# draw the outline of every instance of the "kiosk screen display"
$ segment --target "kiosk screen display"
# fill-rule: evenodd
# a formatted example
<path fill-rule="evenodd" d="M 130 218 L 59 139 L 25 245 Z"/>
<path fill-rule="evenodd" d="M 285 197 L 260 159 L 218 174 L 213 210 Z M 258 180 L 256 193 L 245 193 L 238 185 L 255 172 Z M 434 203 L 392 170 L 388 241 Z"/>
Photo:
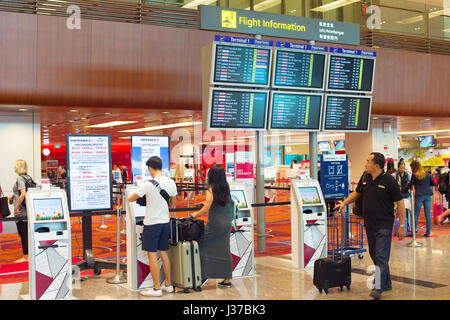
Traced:
<path fill-rule="evenodd" d="M 266 116 L 268 101 L 268 93 L 262 91 L 215 89 L 213 91 L 212 89 L 210 123 L 210 128 L 223 129 L 265 129 Z"/>
<path fill-rule="evenodd" d="M 136 201 L 132 204 L 134 205 L 135 213 L 135 217 L 145 217 L 146 209 L 146 208 L 147 207 L 139 205 Z"/>
<path fill-rule="evenodd" d="M 372 92 L 373 72 L 374 71 L 375 59 L 334 55 L 330 55 L 328 85 L 328 90 L 330 90 L 364 92 Z"/>
<path fill-rule="evenodd" d="M 186 170 L 188 171 L 184 171 L 184 178 L 192 178 L 194 175 L 194 171 L 190 170 Z"/>
<path fill-rule="evenodd" d="M 334 140 L 335 149 L 336 151 L 340 151 L 345 150 L 345 140 L 336 140 L 335 142 Z"/>
<path fill-rule="evenodd" d="M 434 136 L 430 135 L 432 136 L 420 136 L 418 137 L 420 146 L 422 148 L 426 148 L 433 147 L 435 146 L 434 137 Z"/>
<path fill-rule="evenodd" d="M 136 176 L 142 176 L 144 181 L 152 179 L 146 163 L 149 158 L 153 156 L 157 156 L 161 158 L 162 162 L 162 171 L 165 176 L 169 176 L 170 172 L 170 157 L 169 136 L 131 136 L 131 162 L 133 181 L 136 181 Z"/>
<path fill-rule="evenodd" d="M 273 93 L 270 125 L 270 129 L 296 130 L 319 130 L 320 128 L 321 113 L 322 107 L 322 95 L 314 95 L 291 93 Z"/>
<path fill-rule="evenodd" d="M 301 196 L 302 204 L 304 205 L 308 205 L 321 204 L 321 201 L 316 187 L 299 187 L 299 192 Z"/>
<path fill-rule="evenodd" d="M 369 124 L 371 105 L 371 97 L 341 96 L 334 96 L 328 95 L 326 99 L 326 109 L 325 113 L 323 131 L 359 131 L 364 132 L 369 130 Z"/>
<path fill-rule="evenodd" d="M 62 202 L 61 198 L 50 198 L 46 199 L 33 199 L 33 207 L 36 221 L 44 221 L 63 220 L 64 216 Z"/>
<path fill-rule="evenodd" d="M 276 50 L 276 61 L 274 79 L 273 83 L 274 87 L 290 87 L 319 89 L 323 89 L 323 83 L 325 60 L 325 54 L 317 54 L 305 52 L 299 52 L 284 50 Z"/>
<path fill-rule="evenodd" d="M 319 151 L 321 152 L 330 151 L 331 151 L 331 147 L 329 141 L 322 141 L 318 142 Z"/>
<path fill-rule="evenodd" d="M 236 202 L 238 207 L 238 209 L 248 209 L 248 205 L 245 199 L 244 192 L 243 190 L 230 190 L 232 200 Z"/>
<path fill-rule="evenodd" d="M 271 50 L 269 49 L 241 46 L 227 45 L 217 44 L 216 47 L 213 76 L 214 83 L 218 83 L 239 84 L 243 85 L 248 84 L 262 85 L 267 86 L 269 79 L 269 73 L 271 54 Z"/>

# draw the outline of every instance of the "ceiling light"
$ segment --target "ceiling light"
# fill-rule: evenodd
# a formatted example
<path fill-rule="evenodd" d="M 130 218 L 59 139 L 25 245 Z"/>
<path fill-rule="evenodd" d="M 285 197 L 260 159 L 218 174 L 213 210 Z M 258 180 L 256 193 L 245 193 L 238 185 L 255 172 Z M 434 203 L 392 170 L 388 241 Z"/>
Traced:
<path fill-rule="evenodd" d="M 73 109 L 69 111 L 72 112 L 74 113 L 79 111 L 74 109 Z"/>
<path fill-rule="evenodd" d="M 54 127 L 57 125 L 55 124 L 50 125 L 53 127 Z"/>
<path fill-rule="evenodd" d="M 105 113 L 105 115 L 110 115 L 112 113 Z"/>
<path fill-rule="evenodd" d="M 46 156 L 50 155 L 50 150 L 48 148 L 44 148 L 42 151 L 43 155 Z"/>
<path fill-rule="evenodd" d="M 196 122 L 187 122 L 171 124 L 158 126 L 148 127 L 141 128 L 128 130 L 118 131 L 121 132 L 128 132 L 126 133 L 137 132 L 150 131 L 166 129 L 180 127 L 193 126 L 197 124 L 202 124 L 201 120 Z"/>
<path fill-rule="evenodd" d="M 19 111 L 24 112 L 29 110 L 25 108 L 21 108 L 17 110 Z"/>
<path fill-rule="evenodd" d="M 131 136 L 125 136 L 124 137 L 120 137 L 117 139 L 131 139 Z"/>
<path fill-rule="evenodd" d="M 89 128 L 105 128 L 112 127 L 129 124 L 136 123 L 139 121 L 111 121 L 109 122 L 86 126 Z"/>
<path fill-rule="evenodd" d="M 396 134 L 401 135 L 418 134 L 424 134 L 433 133 L 446 132 L 450 132 L 450 129 L 447 129 L 443 130 L 437 130 L 425 131 L 421 131 L 405 132 L 399 132 Z"/>
<path fill-rule="evenodd" d="M 338 0 L 333 2 L 311 9 L 311 11 L 321 12 L 325 12 L 333 10 L 350 4 L 355 3 L 361 1 L 359 0 Z"/>
<path fill-rule="evenodd" d="M 423 120 L 427 121 L 430 121 L 432 119 L 429 118 L 427 118 Z"/>
<path fill-rule="evenodd" d="M 205 5 L 211 4 L 217 1 L 215 0 L 194 0 L 190 2 L 183 6 L 181 7 L 185 8 L 189 8 L 193 9 L 198 8 L 196 7 L 202 4 Z"/>

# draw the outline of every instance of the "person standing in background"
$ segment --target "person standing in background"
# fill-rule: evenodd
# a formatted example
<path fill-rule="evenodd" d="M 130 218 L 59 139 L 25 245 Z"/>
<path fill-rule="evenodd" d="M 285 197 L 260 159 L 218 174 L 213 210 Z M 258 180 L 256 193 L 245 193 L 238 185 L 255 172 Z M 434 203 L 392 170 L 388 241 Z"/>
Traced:
<path fill-rule="evenodd" d="M 126 184 L 128 180 L 128 172 L 126 166 L 121 166 L 122 171 L 121 176 L 122 180 L 123 181 L 121 182 Z"/>
<path fill-rule="evenodd" d="M 24 219 L 16 221 L 17 230 L 21 240 L 23 255 L 23 257 L 15 261 L 15 263 L 28 262 L 28 234 L 27 213 L 26 207 L 24 205 L 26 193 L 26 179 L 29 178 L 27 164 L 25 160 L 18 160 L 15 162 L 14 169 L 15 173 L 18 175 L 15 183 L 13 187 L 13 195 L 9 201 L 13 200 L 14 206 L 14 216 L 22 218 Z"/>
<path fill-rule="evenodd" d="M 408 184 L 402 191 L 402 193 L 406 193 L 412 186 L 415 186 L 415 201 L 414 205 L 415 225 L 415 232 L 417 232 L 418 221 L 422 205 L 422 203 L 424 207 L 424 211 L 426 219 L 426 230 L 425 237 L 429 237 L 431 235 L 431 198 L 433 194 L 433 189 L 431 188 L 435 186 L 433 178 L 430 174 L 426 173 L 419 161 L 413 160 L 411 163 L 411 167 L 413 174 L 411 180 Z"/>
<path fill-rule="evenodd" d="M 400 189 L 403 190 L 406 188 L 411 179 L 407 171 L 406 173 L 405 163 L 403 162 L 399 162 L 397 172 L 393 174 L 393 176 L 399 185 Z M 410 193 L 408 189 L 406 192 L 402 192 L 402 196 L 404 200 L 405 206 L 407 225 L 407 230 L 412 233 L 411 224 L 411 202 Z"/>

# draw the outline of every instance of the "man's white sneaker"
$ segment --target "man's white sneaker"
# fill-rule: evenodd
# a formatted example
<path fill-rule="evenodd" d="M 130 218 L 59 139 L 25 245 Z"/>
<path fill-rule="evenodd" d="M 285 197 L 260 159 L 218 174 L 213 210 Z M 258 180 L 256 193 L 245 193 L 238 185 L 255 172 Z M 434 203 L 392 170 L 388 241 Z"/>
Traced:
<path fill-rule="evenodd" d="M 162 291 L 163 291 L 167 293 L 171 293 L 174 292 L 174 288 L 171 284 L 171 286 L 166 286 L 164 285 L 161 287 Z"/>
<path fill-rule="evenodd" d="M 141 295 L 151 297 L 161 297 L 162 295 L 162 291 L 161 289 L 157 290 L 153 289 L 155 288 L 151 288 L 149 289 L 148 289 L 141 291 L 140 292 Z"/>

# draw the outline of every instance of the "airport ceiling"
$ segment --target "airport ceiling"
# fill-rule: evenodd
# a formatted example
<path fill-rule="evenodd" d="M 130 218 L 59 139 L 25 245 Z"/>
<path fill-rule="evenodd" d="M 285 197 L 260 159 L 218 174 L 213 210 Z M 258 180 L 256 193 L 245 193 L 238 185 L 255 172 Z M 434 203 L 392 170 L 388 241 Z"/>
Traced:
<path fill-rule="evenodd" d="M 78 108 L 13 106 L 0 106 L 0 114 L 25 114 L 36 110 L 40 110 L 41 136 L 43 140 L 48 134 L 49 144 L 65 144 L 65 134 L 110 134 L 113 144 L 128 143 L 130 135 L 178 135 L 188 132 L 193 138 L 194 134 L 194 123 L 201 127 L 202 116 L 201 112 L 188 110 L 167 110 L 123 109 L 112 108 L 99 110 L 98 108 Z M 424 132 L 436 130 L 443 130 L 435 133 L 437 137 L 450 136 L 450 118 L 399 117 L 372 115 L 372 120 L 380 120 L 384 122 L 397 123 L 398 131 L 404 140 L 414 140 Z M 279 144 L 308 143 L 308 134 L 303 132 L 280 132 L 273 131 L 265 133 L 272 140 L 266 144 Z M 254 140 L 254 132 L 243 133 L 232 132 L 227 135 L 223 132 L 222 140 L 216 138 L 216 142 L 222 141 L 231 142 L 228 138 L 236 133 L 238 143 L 243 143 Z M 344 134 L 334 133 L 319 133 L 318 140 L 336 140 L 344 138 Z M 149 131 L 121 132 L 129 130 L 146 128 L 151 127 L 153 129 Z M 89 126 L 107 123 L 107 127 L 101 128 L 89 127 Z M 249 139 L 242 139 L 243 134 L 249 137 Z M 124 121 L 121 123 L 111 123 L 114 121 Z M 175 131 L 182 128 L 187 131 Z M 175 140 L 182 141 L 177 138 Z M 209 138 L 204 140 L 212 140 Z"/>

